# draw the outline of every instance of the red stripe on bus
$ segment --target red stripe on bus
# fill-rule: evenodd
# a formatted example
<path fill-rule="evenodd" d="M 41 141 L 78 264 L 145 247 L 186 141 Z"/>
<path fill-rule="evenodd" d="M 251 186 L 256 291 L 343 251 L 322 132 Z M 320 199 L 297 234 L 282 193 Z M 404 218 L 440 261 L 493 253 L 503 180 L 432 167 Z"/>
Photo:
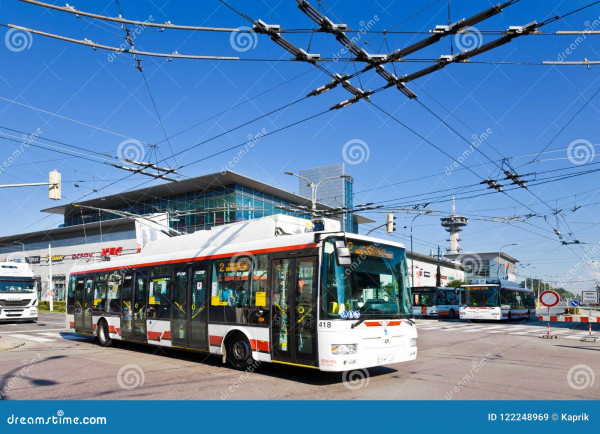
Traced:
<path fill-rule="evenodd" d="M 171 332 L 169 331 L 165 331 L 162 336 L 162 339 L 167 340 L 171 340 Z"/>
<path fill-rule="evenodd" d="M 92 324 L 92 328 L 95 332 L 96 328 L 96 324 Z"/>
<path fill-rule="evenodd" d="M 223 339 L 223 338 L 224 337 L 211 335 L 210 337 L 209 335 L 209 342 L 210 346 L 221 346 Z"/>
<path fill-rule="evenodd" d="M 268 341 L 260 340 L 250 340 L 251 346 L 253 351 L 256 351 L 268 353 L 270 352 L 270 348 L 269 343 Z"/>
<path fill-rule="evenodd" d="M 109 333 L 116 333 L 116 330 L 114 326 L 110 325 L 109 328 Z"/>
<path fill-rule="evenodd" d="M 74 321 L 71 321 L 69 322 L 70 328 L 75 328 L 75 323 Z"/>
<path fill-rule="evenodd" d="M 387 324 L 390 326 L 393 326 L 400 325 L 403 323 L 400 321 L 391 321 Z"/>
<path fill-rule="evenodd" d="M 215 259 L 226 258 L 234 256 L 236 252 L 231 253 L 202 257 L 198 257 L 188 258 L 166 261 L 138 264 L 127 265 L 126 267 L 133 268 L 147 267 L 172 264 L 201 261 Z M 288 246 L 277 248 L 256 250 L 246 252 L 249 254 L 257 255 L 267 253 L 275 253 L 277 252 L 298 250 L 317 247 L 316 243 L 292 246 Z M 123 269 L 123 266 L 119 267 L 114 267 L 103 269 L 96 269 L 71 273 L 71 275 L 76 275 L 103 272 Z"/>
<path fill-rule="evenodd" d="M 366 321 L 363 323 L 368 327 L 376 326 L 380 326 L 382 325 L 378 322 Z"/>
<path fill-rule="evenodd" d="M 116 332 L 120 337 L 121 335 L 121 329 L 119 328 L 115 328 Z"/>
<path fill-rule="evenodd" d="M 162 332 L 154 332 L 148 331 L 148 340 L 159 341 L 162 334 Z"/>

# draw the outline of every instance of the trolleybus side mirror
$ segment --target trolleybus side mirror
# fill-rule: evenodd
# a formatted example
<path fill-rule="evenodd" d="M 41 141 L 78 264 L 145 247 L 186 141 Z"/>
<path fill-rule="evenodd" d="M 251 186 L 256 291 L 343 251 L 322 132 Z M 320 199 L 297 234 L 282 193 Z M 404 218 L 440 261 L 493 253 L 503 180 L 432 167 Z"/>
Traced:
<path fill-rule="evenodd" d="M 339 266 L 350 266 L 352 263 L 351 254 L 350 250 L 346 245 L 344 241 L 336 241 L 335 244 L 336 250 L 336 254 L 337 262 Z"/>

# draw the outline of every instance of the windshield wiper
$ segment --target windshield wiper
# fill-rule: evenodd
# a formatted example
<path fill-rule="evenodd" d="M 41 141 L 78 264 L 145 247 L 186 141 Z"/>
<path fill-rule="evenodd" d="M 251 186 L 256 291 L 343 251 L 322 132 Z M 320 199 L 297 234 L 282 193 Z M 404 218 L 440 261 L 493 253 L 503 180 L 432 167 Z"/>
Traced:
<path fill-rule="evenodd" d="M 353 329 L 363 323 L 368 317 L 365 315 L 363 315 L 357 322 L 352 324 L 351 327 L 351 329 Z"/>

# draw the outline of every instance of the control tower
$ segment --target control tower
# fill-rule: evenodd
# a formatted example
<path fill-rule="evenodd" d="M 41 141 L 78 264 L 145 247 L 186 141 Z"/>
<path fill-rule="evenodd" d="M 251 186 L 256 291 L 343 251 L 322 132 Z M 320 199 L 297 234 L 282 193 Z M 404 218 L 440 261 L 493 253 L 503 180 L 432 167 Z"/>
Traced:
<path fill-rule="evenodd" d="M 441 218 L 442 225 L 450 235 L 449 239 L 450 245 L 448 251 L 449 254 L 459 254 L 462 250 L 459 245 L 459 241 L 462 241 L 459 236 L 459 233 L 463 230 L 462 228 L 468 224 L 468 218 L 461 216 L 456 213 L 455 200 L 453 196 L 452 205 L 452 211 L 449 217 L 445 217 Z"/>

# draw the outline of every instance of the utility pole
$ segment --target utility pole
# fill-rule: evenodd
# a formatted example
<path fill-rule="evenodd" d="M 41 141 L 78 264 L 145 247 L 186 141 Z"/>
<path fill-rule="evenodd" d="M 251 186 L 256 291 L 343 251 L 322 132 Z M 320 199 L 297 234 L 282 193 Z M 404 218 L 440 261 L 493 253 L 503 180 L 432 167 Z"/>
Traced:
<path fill-rule="evenodd" d="M 48 245 L 49 251 L 49 270 L 48 277 L 49 281 L 48 285 L 49 305 L 49 309 L 52 313 L 53 309 L 53 300 L 54 296 L 53 291 L 53 285 L 52 264 L 52 253 L 51 246 L 50 244 Z"/>

